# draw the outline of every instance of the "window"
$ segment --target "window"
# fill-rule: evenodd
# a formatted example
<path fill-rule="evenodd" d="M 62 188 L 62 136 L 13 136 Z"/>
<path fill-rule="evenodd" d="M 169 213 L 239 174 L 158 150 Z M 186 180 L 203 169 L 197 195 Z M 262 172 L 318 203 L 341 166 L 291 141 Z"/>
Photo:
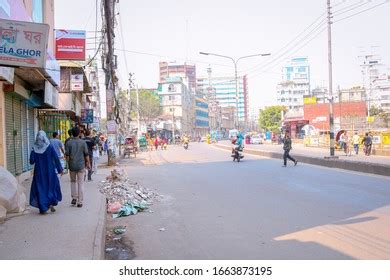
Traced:
<path fill-rule="evenodd" d="M 168 97 L 170 101 L 171 101 L 175 100 L 175 96 L 170 96 Z"/>

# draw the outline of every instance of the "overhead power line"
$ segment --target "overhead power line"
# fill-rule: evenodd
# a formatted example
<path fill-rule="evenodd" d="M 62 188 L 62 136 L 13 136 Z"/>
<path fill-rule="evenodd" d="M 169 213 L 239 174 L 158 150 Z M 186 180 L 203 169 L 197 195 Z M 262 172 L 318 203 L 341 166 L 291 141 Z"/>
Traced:
<path fill-rule="evenodd" d="M 350 18 L 363 13 L 371 10 L 380 6 L 390 3 L 390 0 L 387 0 L 383 2 L 375 5 L 371 7 L 358 12 L 353 14 L 340 19 L 334 21 L 334 23 L 336 23 Z"/>

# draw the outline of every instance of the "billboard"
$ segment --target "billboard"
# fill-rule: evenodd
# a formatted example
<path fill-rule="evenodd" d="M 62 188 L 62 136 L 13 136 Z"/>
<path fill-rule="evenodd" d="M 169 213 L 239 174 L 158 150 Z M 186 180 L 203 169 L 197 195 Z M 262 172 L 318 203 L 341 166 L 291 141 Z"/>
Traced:
<path fill-rule="evenodd" d="M 3 19 L 0 19 L 0 64 L 17 67 L 45 68 L 46 58 L 46 48 L 48 40 L 49 25 L 29 22 L 16 21 Z"/>
<path fill-rule="evenodd" d="M 55 38 L 56 44 L 55 48 L 56 52 L 56 60 L 76 60 L 85 61 L 86 51 L 86 32 L 77 30 L 64 30 L 55 30 Z"/>

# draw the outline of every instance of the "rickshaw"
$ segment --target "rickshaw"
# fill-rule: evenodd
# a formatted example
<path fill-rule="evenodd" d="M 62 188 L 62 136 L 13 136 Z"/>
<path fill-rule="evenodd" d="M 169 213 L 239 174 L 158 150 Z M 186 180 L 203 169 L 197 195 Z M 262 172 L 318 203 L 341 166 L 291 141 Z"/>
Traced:
<path fill-rule="evenodd" d="M 145 136 L 141 136 L 138 140 L 140 151 L 144 151 L 143 152 L 148 150 L 148 146 L 146 145 L 148 145 L 147 140 Z"/>
<path fill-rule="evenodd" d="M 123 155 L 124 159 L 127 155 L 130 158 L 132 154 L 136 157 L 137 149 L 135 136 L 131 136 L 133 137 L 129 137 L 125 138 L 125 142 L 124 143 L 125 147 L 124 150 Z"/>

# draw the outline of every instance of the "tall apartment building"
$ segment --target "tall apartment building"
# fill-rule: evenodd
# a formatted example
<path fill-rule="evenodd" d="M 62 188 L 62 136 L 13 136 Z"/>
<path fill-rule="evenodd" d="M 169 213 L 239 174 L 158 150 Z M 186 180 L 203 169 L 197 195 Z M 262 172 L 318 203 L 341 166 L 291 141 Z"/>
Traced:
<path fill-rule="evenodd" d="M 379 55 L 373 54 L 363 55 L 363 62 L 361 66 L 362 70 L 363 78 L 363 84 L 366 90 L 367 96 L 367 106 L 369 107 L 374 106 L 382 109 L 386 111 L 386 112 L 390 112 L 390 70 L 386 69 L 386 65 L 383 64 Z"/>
<path fill-rule="evenodd" d="M 304 106 L 303 97 L 309 95 L 310 95 L 310 69 L 307 57 L 297 57 L 292 59 L 282 68 L 282 81 L 278 84 L 277 91 L 277 104 L 284 106 L 288 109 L 289 112 L 303 115 L 303 104 Z"/>
<path fill-rule="evenodd" d="M 185 63 L 183 64 L 172 62 L 160 62 L 159 65 L 159 74 L 160 82 L 165 82 L 168 77 L 176 77 L 187 78 L 188 80 L 189 88 L 192 92 L 196 87 L 196 66 L 194 65 Z"/>
<path fill-rule="evenodd" d="M 235 77 L 229 76 L 219 77 L 215 77 L 210 75 L 206 77 L 201 77 L 197 79 L 197 90 L 210 99 L 215 99 L 215 100 L 221 108 L 227 107 L 232 107 L 237 108 L 236 97 L 236 86 Z M 249 116 L 249 103 L 248 82 L 246 74 L 245 76 L 238 77 L 239 84 L 238 105 L 238 116 L 240 121 L 247 121 Z"/>

